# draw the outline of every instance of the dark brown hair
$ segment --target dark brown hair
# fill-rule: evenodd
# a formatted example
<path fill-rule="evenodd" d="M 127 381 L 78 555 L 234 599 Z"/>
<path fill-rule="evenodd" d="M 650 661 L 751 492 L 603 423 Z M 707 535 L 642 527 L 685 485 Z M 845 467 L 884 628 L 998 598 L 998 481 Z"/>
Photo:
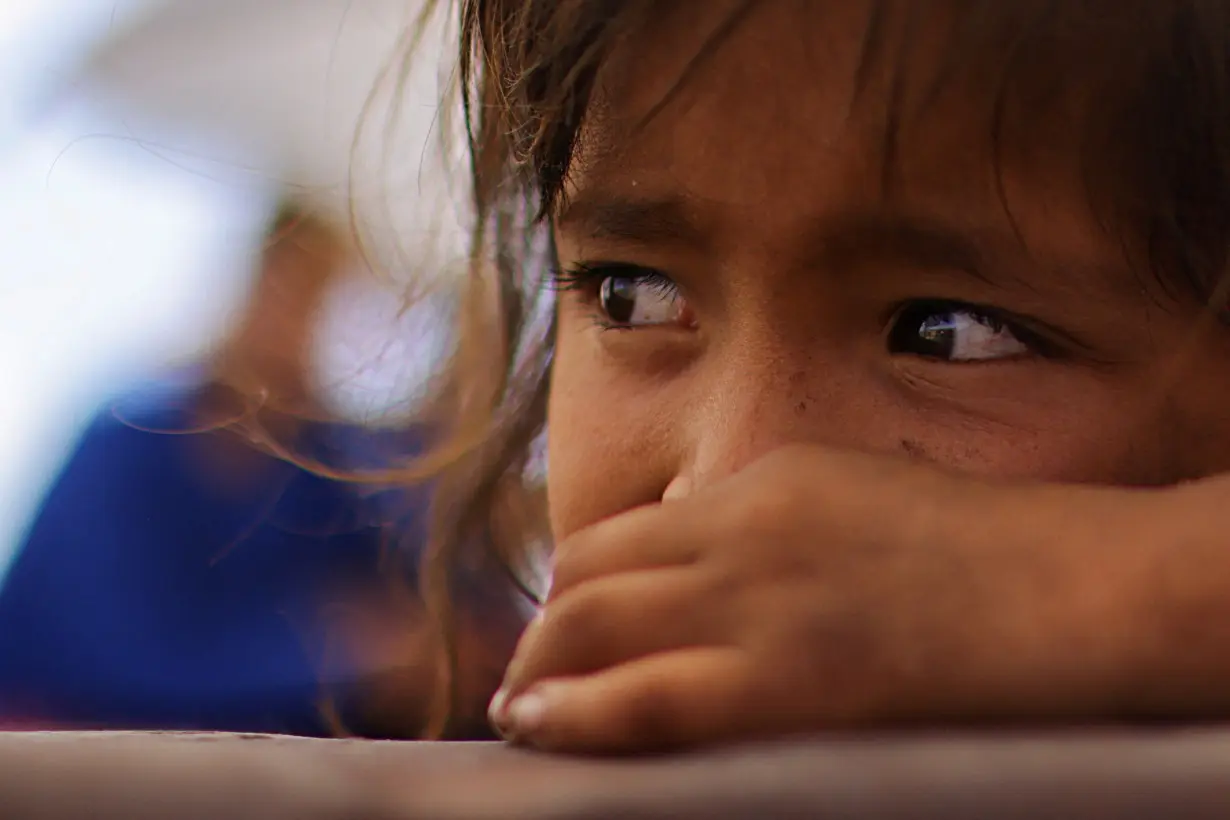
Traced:
<path fill-rule="evenodd" d="M 1227 240 L 1230 235 L 1230 0 L 872 0 L 857 81 L 861 101 L 882 106 L 884 185 L 891 185 L 898 149 L 937 99 L 950 94 L 966 99 L 993 161 L 1019 146 L 1061 138 L 1076 152 L 1081 186 L 1103 226 L 1117 237 L 1139 270 L 1181 298 L 1203 300 L 1225 316 Z M 618 53 L 665 14 L 694 14 L 699 4 L 653 0 L 434 0 L 419 23 L 448 14 L 457 43 L 457 95 L 468 141 L 474 222 L 470 266 L 456 356 L 440 405 L 451 436 L 427 469 L 441 471 L 444 491 L 435 519 L 436 534 L 424 574 L 428 606 L 447 613 L 447 577 L 458 548 L 480 532 L 495 539 L 502 558 L 516 566 L 524 525 L 513 537 L 501 537 L 499 516 L 526 517 L 525 489 L 524 474 L 530 444 L 542 431 L 553 333 L 542 278 L 551 265 L 550 217 L 558 208 L 587 123 L 592 122 L 602 88 L 620 84 Z M 914 77 L 905 67 L 917 27 L 945 26 L 943 55 L 926 79 Z M 757 0 L 730 3 L 727 17 L 677 81 L 678 89 L 757 5 Z M 446 673 L 439 708 L 451 704 Z"/>

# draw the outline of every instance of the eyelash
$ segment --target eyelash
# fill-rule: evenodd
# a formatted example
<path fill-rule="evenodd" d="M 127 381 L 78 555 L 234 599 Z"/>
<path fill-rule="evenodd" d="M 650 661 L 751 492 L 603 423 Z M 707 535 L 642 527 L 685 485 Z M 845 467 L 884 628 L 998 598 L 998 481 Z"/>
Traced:
<path fill-rule="evenodd" d="M 599 262 L 597 263 L 577 263 L 569 268 L 553 268 L 550 277 L 550 288 L 559 292 L 567 292 L 596 293 L 605 279 L 615 277 L 628 279 L 640 283 L 645 283 L 664 292 L 671 292 L 679 289 L 674 281 L 658 270 L 625 263 L 611 262 Z"/>
<path fill-rule="evenodd" d="M 1035 355 L 1045 359 L 1063 359 L 1066 352 L 1061 344 L 1035 328 L 1037 323 L 998 308 L 957 300 L 937 298 L 915 298 L 902 301 L 895 305 L 885 321 L 885 325 L 890 335 L 908 315 L 920 316 L 953 313 L 964 313 L 1008 331 Z M 980 362 L 965 362 L 966 367 Z"/>
<path fill-rule="evenodd" d="M 913 298 L 897 303 L 886 318 L 885 325 L 890 331 L 908 314 L 939 314 L 949 312 L 964 312 L 1002 326 L 1039 357 L 1049 359 L 1065 358 L 1065 351 L 1059 343 L 1033 328 L 1037 324 L 1004 310 L 957 300 L 934 298 Z M 612 277 L 622 278 L 645 284 L 663 293 L 672 293 L 678 290 L 677 284 L 667 275 L 656 269 L 620 262 L 580 262 L 567 268 L 555 267 L 550 272 L 548 287 L 558 292 L 574 292 L 582 294 L 588 300 L 595 300 L 603 281 Z M 599 316 L 598 320 L 605 329 L 622 330 L 625 326 L 613 323 Z"/>
<path fill-rule="evenodd" d="M 667 275 L 656 269 L 620 262 L 603 262 L 585 263 L 581 262 L 566 268 L 555 267 L 550 271 L 548 287 L 557 292 L 571 292 L 580 294 L 587 302 L 596 303 L 599 298 L 599 291 L 604 281 L 610 278 L 620 278 L 647 285 L 662 294 L 673 294 L 678 292 L 678 285 Z M 594 309 L 594 319 L 603 330 L 633 330 L 637 328 L 613 322 Z"/>

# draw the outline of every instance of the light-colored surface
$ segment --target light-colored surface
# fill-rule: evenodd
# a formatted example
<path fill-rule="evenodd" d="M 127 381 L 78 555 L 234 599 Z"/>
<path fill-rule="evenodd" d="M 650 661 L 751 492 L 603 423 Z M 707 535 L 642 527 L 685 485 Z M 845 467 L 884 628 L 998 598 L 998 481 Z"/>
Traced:
<path fill-rule="evenodd" d="M 0 5 L 0 140 L 6 140 L 46 105 L 55 89 L 74 82 L 81 61 L 96 42 L 123 36 L 130 26 L 138 24 L 144 15 L 171 0 L 5 0 Z"/>
<path fill-rule="evenodd" d="M 456 269 L 465 217 L 449 187 L 448 160 L 436 144 L 442 34 L 427 39 L 386 140 L 392 85 L 371 105 L 368 137 L 352 155 L 353 139 L 369 97 L 418 4 L 403 0 L 41 0 L 36 7 L 23 0 L 0 14 L 0 88 L 7 102 L 0 111 L 0 511 L 0 580 L 14 544 L 85 421 L 132 377 L 201 351 L 213 344 L 246 293 L 259 238 L 278 190 L 289 190 L 343 219 L 351 192 L 359 196 L 360 216 L 369 222 L 379 263 L 397 279 Z M 405 385 L 425 369 L 380 341 L 338 332 L 339 345 L 318 355 L 323 376 L 336 390 L 338 409 L 362 413 L 381 401 L 405 401 Z M 403 328 L 382 308 L 384 323 L 342 321 L 394 337 Z"/>
<path fill-rule="evenodd" d="M 455 142 L 450 155 L 440 138 L 439 101 L 451 70 L 442 19 L 424 35 L 405 84 L 398 85 L 400 42 L 416 21 L 422 3 L 411 0 L 212 0 L 208 3 L 175 0 L 94 56 L 81 71 L 91 84 L 122 104 L 153 112 L 201 135 L 223 135 L 242 151 L 232 159 L 213 142 L 200 158 L 216 165 L 249 165 L 253 175 L 270 175 L 344 218 L 355 199 L 362 215 L 381 233 L 395 232 L 417 258 L 424 258 L 424 242 L 441 250 L 444 265 L 463 243 L 464 210 L 449 186 L 453 172 L 464 169 Z"/>
<path fill-rule="evenodd" d="M 190 175 L 168 173 L 164 162 L 127 141 L 81 137 L 114 126 L 115 120 L 90 105 L 74 106 L 30 129 L 0 157 L 0 397 L 0 577 L 6 564 L 5 556 L 86 420 L 117 388 L 143 372 L 200 353 L 219 335 L 249 286 L 253 257 L 271 201 L 254 188 L 238 192 Z"/>
<path fill-rule="evenodd" d="M 56 820 L 91 817 L 263 820 L 283 818 L 434 818 L 438 820 L 613 818 L 750 818 L 801 817 L 846 820 L 994 819 L 999 820 L 1223 820 L 1230 815 L 1230 734 L 1213 731 L 1182 732 L 1096 732 L 1068 734 L 868 737 L 758 746 L 686 756 L 602 761 L 531 754 L 496 744 L 427 744 L 208 735 L 0 734 L 0 794 L 3 816 L 15 820 Z"/>

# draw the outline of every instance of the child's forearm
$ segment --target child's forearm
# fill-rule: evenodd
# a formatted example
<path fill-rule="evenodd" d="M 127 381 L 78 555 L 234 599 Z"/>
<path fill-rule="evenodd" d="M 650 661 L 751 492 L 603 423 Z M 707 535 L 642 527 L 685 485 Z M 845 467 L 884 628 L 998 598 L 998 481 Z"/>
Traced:
<path fill-rule="evenodd" d="M 1175 488 L 1162 503 L 1170 506 L 1158 532 L 1150 534 L 1157 569 L 1151 578 L 1145 578 L 1145 588 L 1152 597 L 1144 600 L 1139 616 L 1143 632 L 1153 627 L 1153 656 L 1145 658 L 1153 674 L 1151 681 L 1161 700 L 1161 709 L 1200 716 L 1230 716 L 1230 542 L 1224 522 L 1230 510 L 1230 474 Z M 1152 607 L 1156 612 L 1156 625 L 1150 617 Z"/>
<path fill-rule="evenodd" d="M 1069 520 L 1077 540 L 1070 544 L 1071 566 L 1080 579 L 1071 589 L 1073 647 L 1088 651 L 1084 660 L 1094 673 L 1090 695 L 1103 701 L 1107 711 L 1127 717 L 1230 717 L 1230 539 L 1222 522 L 1230 508 L 1230 475 L 1162 490 L 1106 492 L 1095 505 L 1107 504 L 1080 523 Z"/>

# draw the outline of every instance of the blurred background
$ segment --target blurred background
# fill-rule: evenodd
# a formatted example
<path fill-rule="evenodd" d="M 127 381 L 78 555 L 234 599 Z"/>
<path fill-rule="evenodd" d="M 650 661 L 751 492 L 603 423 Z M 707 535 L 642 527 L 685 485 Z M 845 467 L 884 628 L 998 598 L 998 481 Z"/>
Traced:
<path fill-rule="evenodd" d="M 210 0 L 11 0 L 0 12 L 0 100 L 0 254 L 0 375 L 0 568 L 82 420 L 92 414 L 96 403 L 140 374 L 197 355 L 216 343 L 251 289 L 266 224 L 282 196 L 297 196 L 344 227 L 350 187 L 366 200 L 371 221 L 383 229 L 399 195 L 401 227 L 424 234 L 446 195 L 419 159 L 434 158 L 435 72 L 417 71 L 397 126 L 398 146 L 365 144 L 352 163 L 352 144 L 362 111 L 415 8 L 405 0 Z M 374 390 L 370 363 L 343 388 L 362 393 Z M 390 113 L 379 99 L 367 115 L 378 131 Z M 338 360 L 355 341 L 340 340 L 322 359 Z M 340 402 L 378 404 L 385 396 L 339 396 Z M 422 250 L 442 263 L 439 243 Z"/>
<path fill-rule="evenodd" d="M 334 466 L 369 465 L 421 447 L 415 403 L 448 348 L 440 329 L 448 314 L 448 282 L 463 260 L 466 217 L 452 169 L 466 167 L 442 138 L 438 103 L 449 69 L 442 28 L 428 30 L 403 88 L 385 74 L 420 8 L 411 0 L 9 0 L 0 6 L 0 579 L 0 721 L 41 725 L 137 725 L 325 732 L 316 716 L 324 639 L 293 612 L 320 608 L 322 578 L 333 587 L 376 585 L 374 555 L 393 515 L 420 515 L 421 498 L 390 505 L 263 462 L 230 440 L 175 434 L 223 426 L 257 407 L 271 426 L 309 416 L 323 425 L 288 427 L 290 437 Z M 366 650 L 355 649 L 339 679 L 360 678 Z M 361 255 L 350 230 L 353 216 L 366 242 Z"/>

